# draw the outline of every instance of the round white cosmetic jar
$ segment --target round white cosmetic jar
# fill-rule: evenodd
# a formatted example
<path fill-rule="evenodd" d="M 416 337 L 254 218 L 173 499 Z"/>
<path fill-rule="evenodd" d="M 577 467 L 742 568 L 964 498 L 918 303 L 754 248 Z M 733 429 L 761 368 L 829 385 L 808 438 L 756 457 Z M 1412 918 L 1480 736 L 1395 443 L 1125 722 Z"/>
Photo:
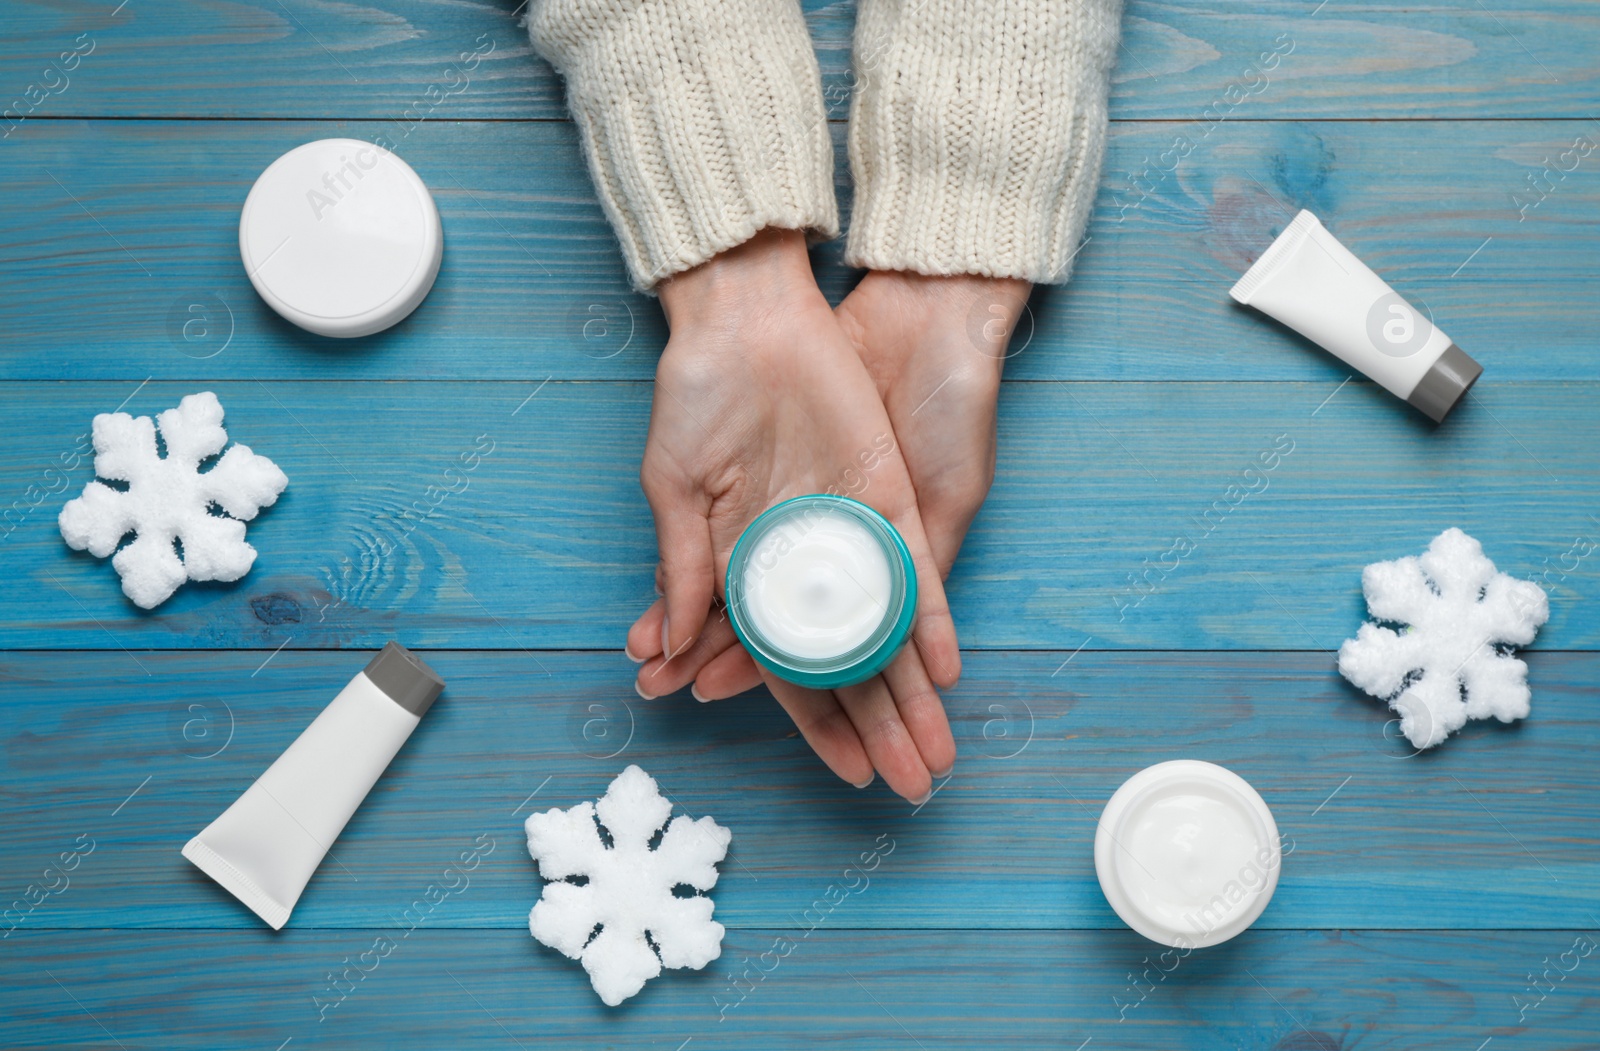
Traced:
<path fill-rule="evenodd" d="M 351 139 L 325 139 L 304 144 L 279 157 L 258 177 L 243 206 L 239 234 L 241 256 L 248 275 L 259 295 L 274 311 L 303 329 L 329 337 L 358 337 L 384 330 L 409 316 L 433 286 L 442 258 L 442 227 L 434 201 L 420 177 L 399 157 L 374 143 Z"/>
<path fill-rule="evenodd" d="M 1282 854 L 1276 824 L 1264 800 L 1246 781 L 1225 768 L 1204 761 L 1180 760 L 1153 765 L 1132 776 L 1114 793 L 1104 809 L 1095 840 L 1095 867 L 1103 892 L 1118 916 L 1138 933 L 1154 941 L 1181 948 L 1198 948 L 1226 941 L 1249 927 L 1261 914 L 1274 892 Z"/>

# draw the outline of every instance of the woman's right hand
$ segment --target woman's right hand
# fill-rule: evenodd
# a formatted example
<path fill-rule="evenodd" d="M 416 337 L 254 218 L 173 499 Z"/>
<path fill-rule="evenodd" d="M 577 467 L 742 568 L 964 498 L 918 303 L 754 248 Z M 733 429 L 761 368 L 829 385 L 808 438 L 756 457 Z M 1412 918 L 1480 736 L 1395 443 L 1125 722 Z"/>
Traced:
<path fill-rule="evenodd" d="M 925 535 L 907 467 L 891 441 L 894 432 L 874 382 L 815 284 L 800 232 L 769 230 L 658 287 L 672 334 L 659 364 L 641 481 L 656 521 L 660 556 L 658 584 L 664 596 L 632 626 L 628 655 L 668 669 L 679 660 L 709 673 L 718 662 L 749 662 L 742 648 L 726 648 L 726 626 L 709 617 L 735 541 L 755 516 L 782 499 L 842 487 L 869 459 L 874 462 L 856 496 L 887 517 L 903 535 L 917 567 L 919 594 L 913 641 L 879 678 L 837 691 L 808 690 L 766 675 L 767 684 L 819 756 L 844 780 L 863 786 L 877 770 L 905 798 L 920 801 L 954 761 L 955 745 L 935 685 L 952 686 L 959 674 L 960 657 L 937 566 Z"/>

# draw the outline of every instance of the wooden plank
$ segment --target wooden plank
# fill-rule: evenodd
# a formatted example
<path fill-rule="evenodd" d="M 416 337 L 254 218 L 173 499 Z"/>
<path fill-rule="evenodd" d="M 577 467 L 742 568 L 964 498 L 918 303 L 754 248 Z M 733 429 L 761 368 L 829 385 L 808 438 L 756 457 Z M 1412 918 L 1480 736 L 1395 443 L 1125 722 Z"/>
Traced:
<path fill-rule="evenodd" d="M 714 971 L 665 974 L 618 1010 L 601 1006 L 577 964 L 534 944 L 525 932 L 420 931 L 373 952 L 375 932 L 89 932 L 20 936 L 0 961 L 4 1042 L 12 1049 L 281 1047 L 384 1048 L 817 1048 L 1072 1048 L 1106 1046 L 1129 1049 L 1340 1048 L 1420 1049 L 1446 1047 L 1595 1048 L 1592 999 L 1599 992 L 1593 931 L 1464 933 L 1366 932 L 1248 932 L 1226 946 L 1160 962 L 1172 972 L 1158 981 L 1156 948 L 1128 932 L 863 932 L 821 929 L 796 942 L 799 930 L 730 932 Z M 727 978 L 727 967 L 755 963 L 776 944 L 789 955 L 765 958 L 771 973 L 740 995 Z M 370 972 L 335 989 L 326 978 L 349 959 Z M 1549 972 L 1536 989 L 1526 976 Z"/>
<path fill-rule="evenodd" d="M 332 341 L 304 333 L 274 316 L 251 290 L 237 253 L 237 214 L 255 176 L 283 151 L 310 138 L 393 134 L 385 125 L 336 122 L 51 121 L 0 149 L 0 176 L 13 204 L 0 215 L 0 328 L 5 378 L 341 378 L 648 379 L 666 335 L 657 305 L 629 291 L 615 244 L 592 193 L 570 124 L 427 123 L 398 147 L 433 188 L 443 216 L 447 249 L 439 281 L 418 313 L 391 331 L 360 341 Z M 1489 379 L 1600 379 L 1592 335 L 1600 323 L 1600 183 L 1591 174 L 1600 158 L 1559 160 L 1577 138 L 1600 141 L 1600 126 L 1576 122 L 1350 122 L 1323 123 L 1228 122 L 1209 134 L 1187 124 L 1123 124 L 1114 129 L 1098 210 L 1069 287 L 1038 292 L 1007 371 L 1014 379 L 1339 381 L 1349 373 L 1340 363 L 1270 320 L 1231 303 L 1226 291 L 1297 207 L 1310 208 L 1487 367 Z M 837 242 L 818 250 L 822 286 L 836 300 L 854 283 Z M 1182 160 L 1166 152 L 1180 136 L 1194 145 Z M 1544 175 L 1546 159 L 1575 171 Z M 841 141 L 840 192 L 849 203 Z"/>
<path fill-rule="evenodd" d="M 547 65 L 534 57 L 516 20 L 525 5 L 506 3 L 434 4 L 421 0 L 387 0 L 381 5 L 322 5 L 302 0 L 244 0 L 221 7 L 198 0 L 172 0 L 116 8 L 24 4 L 9 14 L 6 37 L 0 44 L 0 78 L 11 113 L 45 116 L 165 116 L 411 119 L 422 117 L 544 119 L 564 118 L 561 85 Z M 1356 98 L 1365 117 L 1593 117 L 1600 21 L 1582 0 L 1502 0 L 1490 6 L 1417 7 L 1398 2 L 1312 7 L 1294 0 L 1250 4 L 1135 0 L 1128 5 L 1113 94 L 1113 115 L 1126 118 L 1197 119 L 1211 106 L 1226 111 L 1240 95 L 1252 114 L 1276 118 L 1346 116 Z M 847 0 L 804 0 L 833 115 L 845 116 L 851 88 L 850 52 L 855 6 Z M 93 46 L 70 71 L 48 71 L 61 52 Z M 1268 70 L 1249 71 L 1274 50 L 1287 51 Z"/>
<path fill-rule="evenodd" d="M 1361 623 L 1360 571 L 1368 563 L 1420 552 L 1442 529 L 1457 525 L 1478 538 L 1503 570 L 1544 582 L 1554 609 L 1537 647 L 1564 650 L 1600 646 L 1599 446 L 1575 439 L 1592 431 L 1598 385 L 1487 383 L 1439 430 L 1374 386 L 1325 384 L 1008 384 L 1002 395 L 999 476 L 948 586 L 965 646 L 986 648 L 1333 649 Z M 0 593 L 0 645 L 9 648 L 275 648 L 290 634 L 296 647 L 374 646 L 399 633 L 415 646 L 469 648 L 620 648 L 628 624 L 653 598 L 654 528 L 636 478 L 652 388 L 636 383 L 214 383 L 232 436 L 276 460 L 292 480 L 283 498 L 248 527 L 260 558 L 241 584 L 188 585 L 152 614 L 126 601 L 110 563 L 66 548 L 55 521 L 59 508 L 90 479 L 89 457 L 73 456 L 97 411 L 161 412 L 198 383 L 8 383 L 0 393 L 0 411 L 29 425 L 0 438 L 0 489 L 15 525 L 0 545 L 12 586 Z"/>
<path fill-rule="evenodd" d="M 839 913 L 842 924 L 875 928 L 1120 928 L 1093 875 L 1092 844 L 1099 812 L 1116 787 L 1139 768 L 1173 758 L 1204 758 L 1234 769 L 1262 791 L 1286 840 L 1280 887 L 1258 924 L 1264 928 L 1588 928 L 1600 886 L 1600 776 L 1588 758 L 1600 745 L 1600 654 L 1532 654 L 1533 717 L 1513 727 L 1476 723 L 1437 751 L 1414 758 L 1384 709 L 1337 678 L 1330 654 L 973 653 L 949 702 L 960 755 L 953 777 L 918 811 L 879 785 L 859 792 L 828 774 L 765 693 L 706 707 L 685 696 L 645 703 L 631 693 L 632 666 L 618 653 L 425 652 L 450 686 L 359 812 L 302 898 L 291 921 L 294 928 L 385 927 L 443 880 L 452 890 L 428 925 L 521 928 L 540 888 L 520 828 L 527 813 L 595 798 L 628 762 L 650 771 L 682 812 L 713 815 L 735 835 L 716 893 L 718 919 L 734 928 L 783 926 L 820 896 L 877 843 L 892 853 Z M 5 734 L 0 760 L 0 894 L 23 901 L 48 864 L 82 836 L 90 851 L 62 889 L 34 908 L 10 903 L 21 930 L 67 927 L 256 927 L 259 921 L 179 856 L 180 847 L 235 799 L 364 663 L 368 654 L 284 651 L 8 653 L 0 664 Z M 485 852 L 467 887 L 446 868 L 475 847 Z"/>

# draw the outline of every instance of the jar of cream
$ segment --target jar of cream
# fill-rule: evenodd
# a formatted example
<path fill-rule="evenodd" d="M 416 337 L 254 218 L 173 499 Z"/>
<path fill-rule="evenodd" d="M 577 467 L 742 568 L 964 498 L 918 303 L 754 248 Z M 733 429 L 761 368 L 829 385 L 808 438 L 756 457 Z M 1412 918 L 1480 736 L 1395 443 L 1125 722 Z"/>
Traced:
<path fill-rule="evenodd" d="M 725 586 L 727 611 L 736 634 L 755 660 L 776 676 L 800 685 L 824 690 L 863 682 L 884 669 L 909 638 L 916 605 L 917 583 L 911 555 L 898 531 L 871 507 L 847 497 L 817 494 L 798 497 L 775 505 L 756 518 L 741 535 L 730 557 Z"/>
<path fill-rule="evenodd" d="M 1277 828 L 1265 801 L 1247 782 L 1227 769 L 1205 761 L 1183 760 L 1160 763 L 1136 773 L 1113 794 L 1103 812 L 1095 840 L 1095 867 L 1103 892 L 1118 916 L 1137 932 L 1154 941 L 1180 948 L 1198 948 L 1226 941 L 1249 927 L 1263 912 L 1275 889 L 1282 857 Z"/>
<path fill-rule="evenodd" d="M 443 240 L 440 216 L 428 188 L 414 170 L 391 151 L 368 141 L 339 138 L 308 142 L 279 157 L 256 180 L 245 201 L 240 217 L 239 247 L 247 275 L 264 302 L 285 319 L 313 333 L 338 338 L 363 337 L 391 327 L 410 315 L 431 289 L 441 267 Z"/>

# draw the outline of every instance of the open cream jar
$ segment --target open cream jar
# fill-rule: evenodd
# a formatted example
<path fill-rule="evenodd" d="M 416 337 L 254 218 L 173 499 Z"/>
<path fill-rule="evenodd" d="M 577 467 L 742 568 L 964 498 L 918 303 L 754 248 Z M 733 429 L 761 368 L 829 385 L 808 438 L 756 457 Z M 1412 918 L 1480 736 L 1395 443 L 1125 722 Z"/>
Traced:
<path fill-rule="evenodd" d="M 850 498 L 820 494 L 797 497 L 778 504 L 758 516 L 743 532 L 730 557 L 725 586 L 727 609 L 735 632 L 756 661 L 779 677 L 803 686 L 826 689 L 864 682 L 887 666 L 910 635 L 918 590 L 911 556 L 902 538 L 890 523 L 870 507 Z"/>
<path fill-rule="evenodd" d="M 1279 837 L 1273 817 L 1261 796 L 1238 775 L 1212 763 L 1179 759 L 1148 767 L 1127 780 L 1107 802 L 1095 839 L 1095 865 L 1101 887 L 1115 912 L 1133 929 L 1151 940 L 1181 948 L 1199 948 L 1228 940 L 1249 927 L 1263 912 L 1276 886 L 1281 860 Z"/>

